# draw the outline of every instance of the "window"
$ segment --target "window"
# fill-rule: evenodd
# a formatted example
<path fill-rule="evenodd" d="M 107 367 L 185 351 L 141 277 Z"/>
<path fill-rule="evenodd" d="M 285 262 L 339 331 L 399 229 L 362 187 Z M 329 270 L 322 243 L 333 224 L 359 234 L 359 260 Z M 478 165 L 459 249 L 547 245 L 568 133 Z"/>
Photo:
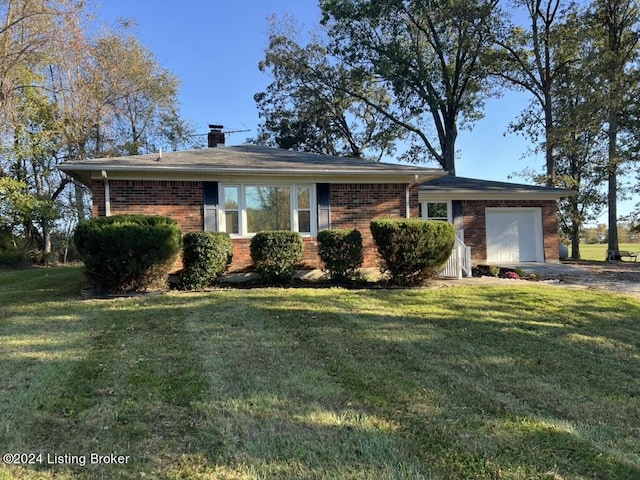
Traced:
<path fill-rule="evenodd" d="M 425 219 L 432 220 L 451 221 L 451 202 L 445 202 L 422 202 L 422 217 Z"/>
<path fill-rule="evenodd" d="M 308 186 L 296 187 L 296 205 L 293 207 L 296 213 L 297 227 L 297 232 L 311 234 L 311 188 Z"/>
<path fill-rule="evenodd" d="M 225 185 L 220 203 L 224 210 L 220 216 L 219 230 L 236 236 L 250 236 L 258 232 L 266 230 L 287 230 L 296 231 L 304 235 L 315 235 L 317 228 L 315 192 L 315 186 L 311 185 Z"/>
<path fill-rule="evenodd" d="M 291 230 L 291 207 L 290 188 L 279 186 L 247 186 L 245 189 L 245 203 L 247 222 L 247 233 L 255 233 L 266 230 Z"/>
<path fill-rule="evenodd" d="M 226 227 L 225 231 L 230 234 L 239 234 L 239 217 L 238 186 L 226 186 L 224 189 L 224 215 Z"/>

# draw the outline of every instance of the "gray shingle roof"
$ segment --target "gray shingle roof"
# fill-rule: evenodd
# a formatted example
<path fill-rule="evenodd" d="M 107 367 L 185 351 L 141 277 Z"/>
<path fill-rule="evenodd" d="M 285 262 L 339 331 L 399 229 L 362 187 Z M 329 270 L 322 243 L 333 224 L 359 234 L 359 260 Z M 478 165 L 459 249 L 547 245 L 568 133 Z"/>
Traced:
<path fill-rule="evenodd" d="M 458 195 L 475 195 L 479 197 L 489 195 L 513 195 L 514 197 L 520 195 L 529 195 L 550 196 L 559 198 L 565 196 L 571 196 L 578 192 L 571 190 L 541 186 L 495 181 L 485 180 L 447 175 L 439 177 L 423 182 L 419 187 L 419 192 Z"/>
<path fill-rule="evenodd" d="M 420 181 L 443 173 L 440 169 L 376 162 L 366 160 L 308 153 L 251 145 L 241 145 L 228 147 L 203 149 L 159 154 L 152 154 L 78 161 L 69 161 L 60 165 L 59 169 L 76 177 L 86 183 L 91 177 L 91 172 L 99 172 L 103 170 L 111 172 L 149 172 L 220 174 L 288 175 L 308 175 L 321 174 L 325 176 L 359 174 L 401 176 L 405 177 L 415 175 L 419 176 Z"/>

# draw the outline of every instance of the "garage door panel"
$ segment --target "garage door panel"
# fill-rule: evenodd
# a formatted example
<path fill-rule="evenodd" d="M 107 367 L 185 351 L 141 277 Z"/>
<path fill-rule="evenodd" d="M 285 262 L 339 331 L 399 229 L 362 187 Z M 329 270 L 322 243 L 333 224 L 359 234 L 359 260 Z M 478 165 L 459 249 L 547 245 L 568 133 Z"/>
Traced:
<path fill-rule="evenodd" d="M 504 209 L 487 209 L 486 214 L 487 250 L 487 260 L 494 262 L 503 262 L 544 261 L 540 256 L 542 240 L 540 229 L 541 221 L 541 209 L 528 209 L 506 208 Z"/>

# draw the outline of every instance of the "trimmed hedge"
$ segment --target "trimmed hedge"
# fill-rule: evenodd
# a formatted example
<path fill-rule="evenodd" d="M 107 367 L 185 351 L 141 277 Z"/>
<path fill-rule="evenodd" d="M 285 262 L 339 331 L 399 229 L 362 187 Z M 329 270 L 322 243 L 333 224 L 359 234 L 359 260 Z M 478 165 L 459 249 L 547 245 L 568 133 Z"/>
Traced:
<path fill-rule="evenodd" d="M 182 244 L 182 232 L 177 223 L 172 219 L 160 216 L 138 215 L 118 215 L 109 217 L 101 217 L 82 222 L 76 228 L 74 235 L 74 243 L 85 266 L 85 274 L 92 288 L 97 291 L 107 293 L 126 293 L 166 287 L 169 271 L 179 256 Z"/>
<path fill-rule="evenodd" d="M 452 224 L 441 221 L 430 221 L 418 219 L 376 219 L 371 221 L 370 227 L 379 254 L 383 263 L 383 270 L 389 273 L 391 284 L 403 286 L 418 286 L 437 276 L 442 266 L 446 263 L 452 252 L 455 240 L 455 230 Z"/>
<path fill-rule="evenodd" d="M 263 231 L 258 233 L 252 238 L 250 246 L 250 254 L 256 270 L 260 275 L 263 281 L 270 283 L 292 283 L 295 271 L 295 265 L 302 260 L 303 252 L 303 243 L 301 235 L 297 232 L 285 231 Z"/>
<path fill-rule="evenodd" d="M 233 257 L 233 249 L 231 239 L 227 233 L 202 232 L 187 233 L 183 239 L 183 263 L 184 269 L 181 273 L 179 284 L 182 289 L 200 289 L 214 284 L 217 279 L 229 266 Z"/>
<path fill-rule="evenodd" d="M 324 266 L 324 270 L 329 273 L 332 280 L 337 281 L 347 281 L 353 279 L 358 273 L 358 269 L 362 266 L 364 254 L 362 237 L 360 233 L 357 229 L 335 229 L 319 231 L 317 236 L 318 246 L 318 254 Z"/>

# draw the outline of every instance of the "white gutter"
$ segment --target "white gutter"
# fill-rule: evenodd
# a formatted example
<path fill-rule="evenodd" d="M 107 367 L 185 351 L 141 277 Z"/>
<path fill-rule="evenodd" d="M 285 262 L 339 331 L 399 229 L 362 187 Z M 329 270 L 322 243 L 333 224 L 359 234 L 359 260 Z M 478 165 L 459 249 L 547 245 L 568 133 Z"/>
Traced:
<path fill-rule="evenodd" d="M 104 185 L 105 207 L 105 216 L 110 216 L 110 194 L 109 181 L 107 176 L 107 172 L 104 170 L 102 170 L 101 173 Z"/>
<path fill-rule="evenodd" d="M 406 188 L 405 196 L 406 196 L 405 200 L 406 212 L 406 218 L 410 218 L 410 188 L 417 184 L 419 179 L 419 178 L 418 174 L 415 174 L 414 177 L 413 182 L 409 183 Z"/>
<path fill-rule="evenodd" d="M 349 168 L 339 169 L 319 168 L 315 169 L 305 168 L 294 168 L 280 169 L 276 168 L 266 169 L 261 169 L 253 167 L 217 167 L 213 168 L 209 167 L 155 166 L 151 167 L 141 166 L 130 166 L 108 165 L 110 172 L 145 173 L 182 173 L 215 174 L 290 175 L 363 175 L 382 176 L 386 175 L 395 176 L 414 174 L 425 179 L 440 176 L 441 172 L 436 170 L 430 171 L 425 169 L 418 172 L 414 170 L 381 169 Z M 99 165 L 88 167 L 84 165 L 78 168 L 73 165 L 63 165 L 58 167 L 61 171 L 89 172 L 104 171 L 104 167 Z"/>

